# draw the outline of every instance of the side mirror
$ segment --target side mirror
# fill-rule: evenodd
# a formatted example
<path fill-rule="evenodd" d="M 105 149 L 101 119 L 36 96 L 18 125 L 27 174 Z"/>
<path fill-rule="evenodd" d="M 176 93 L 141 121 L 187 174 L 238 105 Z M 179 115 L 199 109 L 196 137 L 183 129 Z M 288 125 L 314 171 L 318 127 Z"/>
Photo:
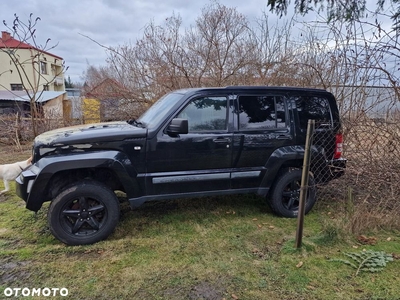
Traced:
<path fill-rule="evenodd" d="M 188 120 L 186 119 L 176 118 L 174 119 L 173 119 L 167 128 L 167 133 L 173 136 L 175 136 L 181 134 L 187 134 L 188 132 Z"/>

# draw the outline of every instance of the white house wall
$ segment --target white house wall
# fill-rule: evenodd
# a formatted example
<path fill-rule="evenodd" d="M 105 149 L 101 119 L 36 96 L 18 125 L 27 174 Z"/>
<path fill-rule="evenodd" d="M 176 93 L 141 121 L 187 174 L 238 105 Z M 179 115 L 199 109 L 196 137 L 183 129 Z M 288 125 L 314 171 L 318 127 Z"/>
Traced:
<path fill-rule="evenodd" d="M 46 53 L 40 54 L 40 61 L 47 63 L 47 74 L 42 74 L 40 68 L 37 58 L 35 64 L 35 70 L 33 67 L 33 58 L 39 51 L 32 49 L 16 49 L 19 60 L 23 66 L 26 75 L 22 75 L 23 83 L 30 90 L 32 90 L 31 85 L 35 87 L 39 86 L 39 91 L 43 90 L 44 85 L 48 84 L 48 91 L 65 91 L 64 80 L 62 65 L 62 60 Z M 11 49 L 1 49 L 0 54 L 0 90 L 11 90 L 11 84 L 21 84 L 21 77 L 20 77 L 16 67 L 12 62 L 8 54 L 3 52 L 13 50 Z"/>

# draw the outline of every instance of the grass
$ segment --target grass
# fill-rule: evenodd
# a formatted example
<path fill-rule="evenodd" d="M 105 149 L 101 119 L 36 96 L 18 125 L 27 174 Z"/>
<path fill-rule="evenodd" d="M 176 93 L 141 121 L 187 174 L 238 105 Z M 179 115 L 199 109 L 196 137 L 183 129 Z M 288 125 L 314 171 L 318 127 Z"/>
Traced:
<path fill-rule="evenodd" d="M 322 198 L 305 220 L 303 243 L 302 249 L 294 249 L 297 220 L 280 218 L 272 215 L 262 199 L 251 195 L 226 197 L 214 197 L 146 204 L 133 212 L 124 205 L 122 218 L 115 232 L 106 240 L 93 245 L 72 247 L 66 246 L 54 239 L 48 229 L 46 219 L 48 204 L 36 214 L 26 210 L 22 201 L 12 191 L 6 195 L 0 196 L 0 280 L 0 298 L 4 297 L 4 289 L 17 287 L 44 288 L 68 288 L 69 296 L 62 299 L 398 299 L 400 294 L 398 279 L 400 248 L 400 232 L 380 231 L 363 233 L 376 238 L 375 245 L 361 245 L 355 237 L 345 232 L 340 222 L 345 216 L 341 210 L 334 208 L 341 203 L 329 203 Z M 364 249 L 393 253 L 395 259 L 379 273 L 361 273 L 354 277 L 354 269 L 342 263 L 331 260 L 344 258 L 343 253 L 360 251 Z M 25 157 L 26 153 L 16 154 Z"/>

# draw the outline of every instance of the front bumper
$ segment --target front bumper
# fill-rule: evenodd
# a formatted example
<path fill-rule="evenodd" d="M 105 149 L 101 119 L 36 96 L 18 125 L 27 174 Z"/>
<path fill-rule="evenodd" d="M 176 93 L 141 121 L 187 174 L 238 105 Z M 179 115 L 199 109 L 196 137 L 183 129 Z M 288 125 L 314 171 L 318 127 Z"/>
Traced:
<path fill-rule="evenodd" d="M 35 165 L 31 165 L 26 169 L 22 171 L 20 175 L 16 178 L 16 194 L 21 198 L 27 203 L 28 203 L 29 199 L 30 192 L 40 171 Z M 27 206 L 28 209 L 28 204 Z"/>

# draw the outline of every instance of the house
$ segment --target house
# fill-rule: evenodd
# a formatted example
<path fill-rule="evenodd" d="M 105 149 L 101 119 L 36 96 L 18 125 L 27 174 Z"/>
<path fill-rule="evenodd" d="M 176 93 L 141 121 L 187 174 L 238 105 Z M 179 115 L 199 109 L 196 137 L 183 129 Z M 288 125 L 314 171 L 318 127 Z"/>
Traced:
<path fill-rule="evenodd" d="M 66 92 L 62 91 L 42 91 L 34 94 L 38 108 L 38 109 L 42 116 L 48 119 L 62 119 L 66 117 L 65 112 L 69 105 L 67 100 L 65 98 Z M 30 97 L 34 96 L 32 93 L 29 97 L 25 91 L 0 91 L 0 114 L 13 114 L 18 113 L 23 116 L 29 115 L 30 110 Z"/>
<path fill-rule="evenodd" d="M 38 83 L 38 91 L 65 91 L 63 68 L 63 58 L 37 48 L 31 45 L 13 38 L 9 32 L 2 31 L 0 42 L 0 90 L 7 90 L 14 91 L 23 90 L 23 85 L 29 86 L 28 81 L 35 84 Z M 18 63 L 24 70 L 24 75 L 20 77 L 19 73 L 16 66 L 11 60 L 10 53 L 14 56 L 18 58 Z"/>
<path fill-rule="evenodd" d="M 64 117 L 63 108 L 65 105 L 66 94 L 64 82 L 64 62 L 62 58 L 58 56 L 42 50 L 22 41 L 15 39 L 8 31 L 2 31 L 0 41 L 0 113 L 14 113 L 18 111 L 26 113 L 30 111 L 31 98 L 34 96 L 42 112 L 44 117 Z"/>

